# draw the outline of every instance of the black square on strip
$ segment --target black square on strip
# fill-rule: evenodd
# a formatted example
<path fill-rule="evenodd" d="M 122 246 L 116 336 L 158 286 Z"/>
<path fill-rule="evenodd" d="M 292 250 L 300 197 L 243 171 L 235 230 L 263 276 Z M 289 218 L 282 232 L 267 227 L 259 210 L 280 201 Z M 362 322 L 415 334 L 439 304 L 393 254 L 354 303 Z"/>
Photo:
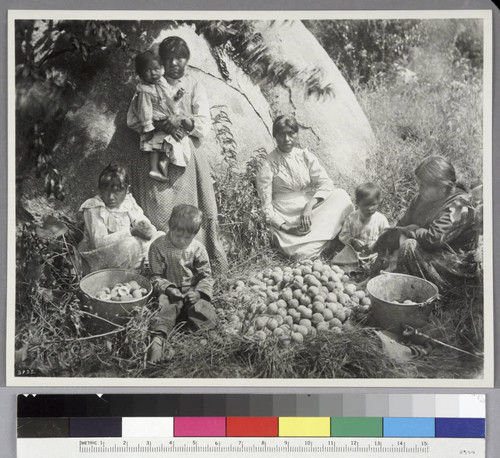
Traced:
<path fill-rule="evenodd" d="M 122 437 L 122 419 L 110 417 L 110 418 L 80 418 L 70 418 L 70 437 Z"/>
<path fill-rule="evenodd" d="M 17 418 L 17 438 L 46 438 L 69 437 L 69 418 Z"/>

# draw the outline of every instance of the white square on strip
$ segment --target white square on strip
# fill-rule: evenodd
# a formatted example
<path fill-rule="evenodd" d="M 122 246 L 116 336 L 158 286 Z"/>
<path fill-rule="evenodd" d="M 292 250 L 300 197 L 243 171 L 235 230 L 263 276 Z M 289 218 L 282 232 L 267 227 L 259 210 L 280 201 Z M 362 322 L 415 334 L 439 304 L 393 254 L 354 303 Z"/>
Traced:
<path fill-rule="evenodd" d="M 122 420 L 122 437 L 145 437 L 149 438 L 158 437 L 173 437 L 174 433 L 174 423 L 172 417 L 124 417 Z"/>
<path fill-rule="evenodd" d="M 436 406 L 435 395 L 433 394 L 417 394 L 412 396 L 412 417 L 426 417 L 430 418 L 435 417 Z"/>
<path fill-rule="evenodd" d="M 459 409 L 460 418 L 485 418 L 486 411 L 485 396 L 484 394 L 461 394 L 460 397 L 460 411 Z"/>
<path fill-rule="evenodd" d="M 458 418 L 460 413 L 460 395 L 450 394 L 437 394 L 435 399 L 436 403 L 436 411 L 435 416 L 438 418 Z"/>

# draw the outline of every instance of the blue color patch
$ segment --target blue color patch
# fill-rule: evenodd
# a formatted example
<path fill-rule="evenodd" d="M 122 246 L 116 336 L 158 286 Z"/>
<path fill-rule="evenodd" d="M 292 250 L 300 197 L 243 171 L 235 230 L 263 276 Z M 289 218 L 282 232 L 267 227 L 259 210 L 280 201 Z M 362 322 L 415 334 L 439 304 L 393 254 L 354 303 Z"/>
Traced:
<path fill-rule="evenodd" d="M 122 433 L 122 418 L 102 418 L 80 417 L 78 418 L 70 418 L 70 426 L 69 428 L 70 432 L 69 437 L 121 437 Z"/>
<path fill-rule="evenodd" d="M 410 418 L 404 417 L 385 417 L 383 420 L 383 437 L 435 437 L 435 418 L 418 418 L 414 417 Z"/>
<path fill-rule="evenodd" d="M 436 426 L 436 437 L 451 438 L 485 438 L 485 418 L 435 418 Z"/>

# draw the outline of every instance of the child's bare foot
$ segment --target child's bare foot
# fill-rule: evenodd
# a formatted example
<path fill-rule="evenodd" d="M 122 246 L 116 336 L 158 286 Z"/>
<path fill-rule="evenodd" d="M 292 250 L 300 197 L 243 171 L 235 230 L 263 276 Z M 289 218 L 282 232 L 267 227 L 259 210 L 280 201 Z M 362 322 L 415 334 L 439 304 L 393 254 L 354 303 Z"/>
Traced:
<path fill-rule="evenodd" d="M 150 177 L 157 181 L 165 183 L 166 182 L 168 182 L 168 178 L 160 173 L 155 171 L 150 171 L 149 174 Z"/>
<path fill-rule="evenodd" d="M 164 361 L 168 361 L 172 359 L 175 355 L 175 350 L 167 343 L 166 339 L 162 336 L 156 335 L 153 339 L 148 352 L 148 362 L 153 363 L 158 363 Z"/>
<path fill-rule="evenodd" d="M 164 177 L 168 177 L 168 161 L 164 160 L 160 160 L 158 164 L 158 166 L 161 172 L 164 176 Z M 168 178 L 167 179 L 168 181 Z"/>

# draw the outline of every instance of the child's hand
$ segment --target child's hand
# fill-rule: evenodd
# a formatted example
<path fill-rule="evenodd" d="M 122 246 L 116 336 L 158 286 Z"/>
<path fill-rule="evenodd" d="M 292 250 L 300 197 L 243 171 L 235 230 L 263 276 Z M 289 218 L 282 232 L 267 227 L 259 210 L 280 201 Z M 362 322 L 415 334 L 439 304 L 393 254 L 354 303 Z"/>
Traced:
<path fill-rule="evenodd" d="M 353 248 L 357 251 L 361 251 L 365 246 L 365 243 L 360 240 L 356 239 L 354 239 L 351 244 Z"/>
<path fill-rule="evenodd" d="M 168 287 L 165 292 L 165 293 L 170 300 L 175 301 L 181 300 L 183 297 L 183 295 L 179 289 L 175 287 Z"/>
<path fill-rule="evenodd" d="M 190 291 L 186 294 L 185 299 L 188 304 L 189 305 L 193 305 L 200 300 L 200 293 L 196 291 Z"/>
<path fill-rule="evenodd" d="M 131 234 L 134 236 L 141 238 L 145 240 L 150 240 L 153 234 L 152 226 L 146 220 L 142 220 L 138 222 L 137 222 L 131 230 Z"/>
<path fill-rule="evenodd" d="M 373 251 L 375 246 L 376 241 L 373 242 L 368 244 L 364 247 L 365 252 L 369 254 L 374 252 Z"/>
<path fill-rule="evenodd" d="M 151 141 L 154 136 L 155 130 L 151 130 L 151 131 L 143 133 L 143 141 L 147 141 L 145 142 Z"/>

